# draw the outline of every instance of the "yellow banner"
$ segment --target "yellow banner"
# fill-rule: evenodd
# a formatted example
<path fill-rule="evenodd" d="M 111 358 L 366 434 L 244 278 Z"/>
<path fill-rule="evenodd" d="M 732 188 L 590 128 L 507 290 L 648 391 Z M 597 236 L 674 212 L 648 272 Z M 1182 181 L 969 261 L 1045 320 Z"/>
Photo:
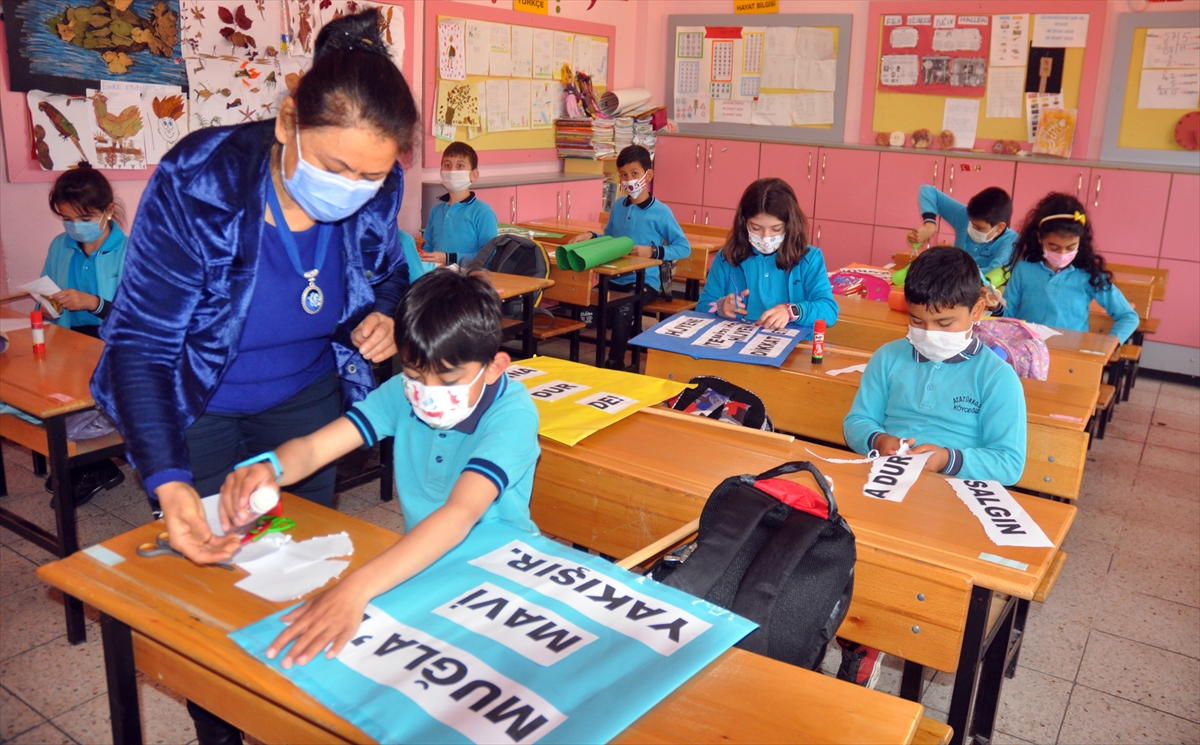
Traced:
<path fill-rule="evenodd" d="M 512 382 L 520 382 L 526 386 L 537 406 L 540 420 L 539 435 L 572 446 L 588 436 L 645 408 L 655 405 L 675 396 L 691 385 L 635 374 L 598 368 L 551 357 L 538 356 L 527 360 L 512 363 L 506 373 Z"/>
<path fill-rule="evenodd" d="M 758 14 L 779 13 L 779 8 L 778 0 L 734 0 L 734 12 L 737 14 Z M 514 0 L 514 2 L 519 2 L 519 0 Z"/>
<path fill-rule="evenodd" d="M 548 10 L 549 0 L 513 0 L 513 9 L 518 11 L 530 13 L 548 15 Z"/>

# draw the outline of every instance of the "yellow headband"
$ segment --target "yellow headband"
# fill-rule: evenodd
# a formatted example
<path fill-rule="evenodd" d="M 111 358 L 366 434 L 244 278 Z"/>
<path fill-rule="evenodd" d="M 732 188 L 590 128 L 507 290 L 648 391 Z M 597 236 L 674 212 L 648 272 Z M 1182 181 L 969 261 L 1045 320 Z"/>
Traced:
<path fill-rule="evenodd" d="M 1041 219 L 1039 222 L 1039 227 L 1048 221 L 1058 219 L 1072 220 L 1086 226 L 1087 220 L 1086 215 L 1076 210 L 1073 214 L 1059 214 L 1051 215 Z"/>

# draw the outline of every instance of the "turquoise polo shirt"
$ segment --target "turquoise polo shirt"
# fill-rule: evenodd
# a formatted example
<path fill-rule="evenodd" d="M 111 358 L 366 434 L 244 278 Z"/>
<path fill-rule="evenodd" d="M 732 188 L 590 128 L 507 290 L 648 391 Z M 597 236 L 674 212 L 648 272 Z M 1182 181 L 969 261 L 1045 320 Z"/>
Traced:
<path fill-rule="evenodd" d="M 496 214 L 490 206 L 476 197 L 472 191 L 468 198 L 452 205 L 449 200 L 449 194 L 442 195 L 430 211 L 424 233 L 426 252 L 443 252 L 447 254 L 447 265 L 456 264 L 466 267 L 483 246 L 498 235 L 498 226 Z"/>
<path fill-rule="evenodd" d="M 662 260 L 679 260 L 690 256 L 690 244 L 669 207 L 652 197 L 637 205 L 628 197 L 614 202 L 610 215 L 603 234 L 614 237 L 629 237 L 635 245 L 655 246 L 654 258 Z M 656 290 L 662 288 L 658 265 L 645 269 L 645 285 Z M 612 284 L 623 287 L 636 283 L 635 272 L 613 278 Z"/>
<path fill-rule="evenodd" d="M 978 243 L 970 238 L 967 229 L 970 224 L 966 206 L 930 185 L 922 185 L 919 189 L 919 205 L 923 218 L 928 222 L 939 216 L 947 222 L 955 231 L 955 240 L 954 245 L 967 251 L 985 273 L 1006 264 L 1010 261 L 1018 234 L 1008 227 L 998 236 L 986 243 Z"/>
<path fill-rule="evenodd" d="M 402 375 L 395 375 L 349 410 L 345 416 L 356 426 L 368 448 L 384 437 L 394 436 L 395 480 L 407 531 L 411 529 L 447 502 L 450 492 L 463 472 L 473 471 L 491 480 L 500 492 L 479 522 L 501 521 L 531 532 L 537 532 L 529 507 L 536 463 L 540 453 L 538 436 L 539 416 L 525 386 L 508 382 L 506 375 L 486 387 L 472 415 L 450 430 L 436 430 L 418 419 L 404 393 Z"/>
<path fill-rule="evenodd" d="M 1043 261 L 1035 262 L 1020 260 L 1013 269 L 1013 273 L 1003 292 L 1006 303 L 1003 314 L 1010 317 L 1063 329 L 1085 332 L 1089 330 L 1090 305 L 1094 298 L 1114 321 L 1110 334 L 1117 337 L 1124 344 L 1140 323 L 1139 316 L 1118 288 L 1110 282 L 1101 291 L 1092 286 L 1090 273 L 1071 265 L 1057 273 Z"/>

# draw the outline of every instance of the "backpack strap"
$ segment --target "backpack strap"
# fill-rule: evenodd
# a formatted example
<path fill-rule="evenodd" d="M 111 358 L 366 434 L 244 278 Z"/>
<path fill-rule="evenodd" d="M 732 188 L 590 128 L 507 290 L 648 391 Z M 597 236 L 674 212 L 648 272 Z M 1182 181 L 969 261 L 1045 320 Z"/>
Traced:
<path fill-rule="evenodd" d="M 770 626 L 776 602 L 786 583 L 825 527 L 826 521 L 806 513 L 794 511 L 760 550 L 740 582 L 731 610 L 759 624 L 760 628 L 744 639 L 738 647 L 766 656 L 770 635 L 761 631 Z"/>
<path fill-rule="evenodd" d="M 673 572 L 665 579 L 664 583 L 702 599 L 723 575 L 753 531 L 771 509 L 780 505 L 778 501 L 743 482 L 733 485 L 735 491 L 711 519 L 703 520 L 708 528 L 694 552 Z"/>
<path fill-rule="evenodd" d="M 834 521 L 838 515 L 838 510 L 836 501 L 825 477 L 810 461 L 794 461 L 783 464 L 756 477 L 756 481 L 769 479 L 788 474 L 804 471 L 812 474 L 829 505 L 829 520 Z"/>

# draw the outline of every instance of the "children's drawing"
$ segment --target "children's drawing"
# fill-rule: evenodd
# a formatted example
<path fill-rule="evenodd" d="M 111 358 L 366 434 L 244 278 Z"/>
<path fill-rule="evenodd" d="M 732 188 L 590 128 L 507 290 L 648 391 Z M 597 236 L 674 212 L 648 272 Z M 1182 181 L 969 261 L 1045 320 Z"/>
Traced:
<path fill-rule="evenodd" d="M 82 161 L 95 163 L 96 157 L 94 147 L 88 134 L 90 130 L 89 119 L 92 113 L 90 103 L 85 97 L 74 97 L 31 90 L 26 96 L 35 138 L 35 152 L 40 165 L 46 170 L 67 170 Z"/>
<path fill-rule="evenodd" d="M 89 96 L 92 103 L 94 116 L 91 134 L 95 147 L 98 167 L 113 169 L 139 169 L 147 167 L 143 133 L 144 123 L 141 111 L 139 94 L 128 92 L 117 93 L 94 91 Z"/>
<path fill-rule="evenodd" d="M 97 87 L 100 79 L 116 79 L 159 84 L 185 85 L 186 80 L 181 57 L 179 30 L 179 0 L 97 0 L 89 4 L 74 0 L 4 0 L 3 6 L 9 41 L 9 58 L 12 90 L 25 92 L 37 90 L 59 93 L 83 94 L 89 87 Z"/>
<path fill-rule="evenodd" d="M 466 76 L 464 48 L 463 50 L 465 27 L 462 19 L 442 19 L 438 25 L 438 63 L 439 77 L 444 80 L 465 80 Z"/>
<path fill-rule="evenodd" d="M 143 118 L 147 121 L 145 139 L 147 162 L 150 166 L 159 163 L 162 156 L 174 146 L 190 130 L 185 97 L 184 93 L 155 90 L 149 90 L 141 93 L 141 107 Z"/>
<path fill-rule="evenodd" d="M 480 126 L 482 120 L 480 112 L 481 108 L 479 90 L 476 86 L 440 81 L 438 87 L 438 96 L 435 114 L 437 121 L 454 126 Z"/>

